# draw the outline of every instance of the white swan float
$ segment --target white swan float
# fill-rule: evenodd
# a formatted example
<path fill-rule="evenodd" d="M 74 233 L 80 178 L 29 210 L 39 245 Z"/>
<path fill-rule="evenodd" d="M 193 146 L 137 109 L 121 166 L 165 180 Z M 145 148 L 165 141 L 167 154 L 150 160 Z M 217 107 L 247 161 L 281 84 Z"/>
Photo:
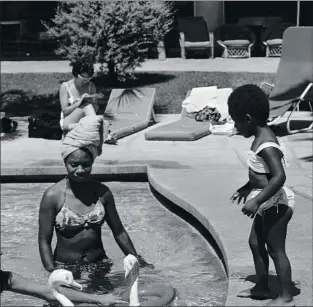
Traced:
<path fill-rule="evenodd" d="M 114 305 L 120 307 L 125 306 L 170 306 L 176 297 L 176 292 L 174 288 L 170 286 L 158 285 L 138 291 L 139 264 L 137 258 L 130 254 L 124 258 L 124 264 L 125 278 L 130 277 L 130 289 L 122 294 L 122 299 L 129 302 L 129 304 L 116 304 Z M 71 307 L 75 306 L 66 296 L 58 292 L 58 288 L 63 285 L 73 288 L 77 290 L 82 290 L 82 286 L 74 280 L 72 272 L 62 269 L 57 269 L 50 274 L 48 281 L 48 283 L 52 293 L 56 299 L 62 306 Z M 156 297 L 157 299 L 139 302 L 139 295 L 145 297 Z"/>
<path fill-rule="evenodd" d="M 155 285 L 138 291 L 138 287 L 139 267 L 138 259 L 133 255 L 129 254 L 124 258 L 124 262 L 125 278 L 130 277 L 130 289 L 123 294 L 122 295 L 122 299 L 129 302 L 129 306 L 168 306 L 172 304 L 176 296 L 176 292 L 174 288 L 170 286 L 159 285 Z M 156 297 L 156 299 L 139 302 L 139 295 L 145 297 Z M 121 304 L 114 305 L 120 307 L 127 305 Z"/>
<path fill-rule="evenodd" d="M 67 306 L 71 307 L 75 306 L 66 296 L 58 292 L 58 288 L 63 285 L 63 286 L 67 286 L 77 290 L 82 290 L 82 286 L 74 280 L 72 273 L 72 272 L 62 269 L 58 269 L 53 271 L 50 275 L 48 280 L 48 284 L 50 288 L 52 293 L 58 302 L 63 306 Z"/>

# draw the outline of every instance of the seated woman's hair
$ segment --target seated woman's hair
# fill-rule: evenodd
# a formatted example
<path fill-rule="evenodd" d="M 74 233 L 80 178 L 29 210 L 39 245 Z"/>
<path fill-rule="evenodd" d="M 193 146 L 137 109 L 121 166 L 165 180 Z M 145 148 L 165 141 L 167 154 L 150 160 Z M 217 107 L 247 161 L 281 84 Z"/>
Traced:
<path fill-rule="evenodd" d="M 84 73 L 88 73 L 89 76 L 92 76 L 94 73 L 94 69 L 93 64 L 79 60 L 77 61 L 76 61 L 71 64 L 73 68 L 72 69 L 72 73 L 74 77 L 76 77 L 80 74 Z"/>
<path fill-rule="evenodd" d="M 269 102 L 267 97 L 263 90 L 259 87 L 253 84 L 246 84 L 235 89 L 231 94 L 228 99 L 229 114 L 238 118 L 238 119 L 242 119 L 248 114 L 252 117 L 258 120 L 260 124 L 265 124 L 268 119 L 269 115 Z"/>

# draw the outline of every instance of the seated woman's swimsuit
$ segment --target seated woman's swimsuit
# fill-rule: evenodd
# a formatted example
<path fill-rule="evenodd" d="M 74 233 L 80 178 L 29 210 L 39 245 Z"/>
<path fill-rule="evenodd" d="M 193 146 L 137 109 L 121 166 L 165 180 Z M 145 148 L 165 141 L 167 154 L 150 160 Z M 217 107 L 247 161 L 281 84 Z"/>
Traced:
<path fill-rule="evenodd" d="M 86 214 L 79 214 L 72 211 L 66 204 L 66 188 L 65 186 L 64 197 L 64 203 L 61 209 L 56 216 L 55 223 L 55 228 L 58 230 L 64 231 L 68 230 L 73 231 L 77 231 L 81 230 L 85 228 L 94 227 L 101 227 L 105 220 L 105 210 L 102 203 L 99 198 L 97 202 L 92 211 Z"/>
<path fill-rule="evenodd" d="M 251 170 L 257 173 L 265 174 L 269 174 L 270 172 L 267 165 L 263 158 L 257 154 L 264 149 L 270 147 L 274 147 L 280 150 L 283 155 L 282 160 L 282 164 L 284 169 L 288 166 L 286 161 L 284 149 L 283 147 L 273 142 L 265 142 L 259 146 L 255 152 L 249 149 L 247 163 Z M 287 187 L 283 186 L 279 191 L 259 207 L 257 214 L 262 216 L 265 210 L 276 205 L 278 213 L 278 205 L 283 204 L 289 206 L 294 211 L 294 193 Z M 260 193 L 263 189 L 253 189 L 249 195 L 248 200 L 253 198 Z"/>
<path fill-rule="evenodd" d="M 73 94 L 71 87 L 75 87 L 74 82 L 73 80 L 68 80 L 70 81 L 64 82 L 64 83 L 66 87 L 68 94 L 68 104 L 71 105 L 79 98 L 81 97 Z M 62 111 L 61 110 L 60 121 L 60 126 L 63 131 L 63 124 L 65 116 L 64 115 Z M 89 86 L 88 92 L 90 95 L 91 91 L 91 83 L 90 81 Z M 77 90 L 76 91 L 77 93 Z"/>

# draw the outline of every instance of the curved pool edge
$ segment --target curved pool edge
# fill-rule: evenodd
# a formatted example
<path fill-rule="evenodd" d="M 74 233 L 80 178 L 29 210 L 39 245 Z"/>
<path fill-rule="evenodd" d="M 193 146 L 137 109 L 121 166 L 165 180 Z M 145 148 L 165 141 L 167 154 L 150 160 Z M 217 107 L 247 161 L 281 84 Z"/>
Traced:
<path fill-rule="evenodd" d="M 227 277 L 229 277 L 229 271 L 228 260 L 225 246 L 222 242 L 220 237 L 215 229 L 207 218 L 197 210 L 195 206 L 188 202 L 184 200 L 171 191 L 161 183 L 156 178 L 153 173 L 153 168 L 147 167 L 147 175 L 149 184 L 160 194 L 167 200 L 171 202 L 175 206 L 179 207 L 185 211 L 193 217 L 210 233 L 218 247 L 222 255 L 223 259 L 219 259 L 222 261 Z"/>
<path fill-rule="evenodd" d="M 1 174 L 0 178 L 2 183 L 12 183 L 35 182 L 56 182 L 60 180 L 66 176 L 66 171 L 64 166 L 49 166 L 45 167 L 41 166 L 38 168 L 34 167 L 20 168 L 7 167 L 1 168 Z M 125 181 L 147 181 L 147 165 L 96 165 L 93 170 L 92 175 L 93 178 L 98 179 L 102 181 L 114 180 Z"/>
<path fill-rule="evenodd" d="M 221 237 L 213 226 L 209 219 L 199 212 L 193 204 L 184 200 L 175 193 L 171 191 L 170 187 L 165 187 L 153 172 L 158 170 L 152 166 L 139 164 L 137 165 L 97 165 L 92 172 L 92 176 L 102 181 L 140 181 L 147 182 L 159 193 L 166 199 L 171 202 L 176 206 L 184 210 L 197 220 L 208 232 L 212 236 L 220 251 L 223 257 L 221 260 L 228 279 L 228 293 L 230 286 L 230 269 L 227 255 L 229 255 L 227 247 L 222 241 Z M 52 167 L 44 167 L 36 168 L 32 167 L 24 168 L 10 168 L 6 167 L 1 169 L 1 183 L 45 182 L 55 182 L 63 178 L 66 174 L 64 166 L 56 166 Z M 225 307 L 227 304 L 228 295 L 226 295 L 225 302 Z M 208 242 L 216 252 L 212 242 Z M 172 169 L 167 169 L 166 171 L 170 173 Z"/>

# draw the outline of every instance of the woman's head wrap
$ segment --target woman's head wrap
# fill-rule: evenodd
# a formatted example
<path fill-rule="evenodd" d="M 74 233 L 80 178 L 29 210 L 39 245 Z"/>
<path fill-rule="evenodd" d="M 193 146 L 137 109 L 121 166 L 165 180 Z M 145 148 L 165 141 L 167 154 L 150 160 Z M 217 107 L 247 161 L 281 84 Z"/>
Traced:
<path fill-rule="evenodd" d="M 62 143 L 62 155 L 63 161 L 73 152 L 81 148 L 85 148 L 89 150 L 92 156 L 94 161 L 97 156 L 101 154 L 102 143 L 100 135 L 102 132 L 101 125 L 103 128 L 103 116 L 85 116 L 80 120 L 75 128 L 68 132 L 64 139 Z"/>

